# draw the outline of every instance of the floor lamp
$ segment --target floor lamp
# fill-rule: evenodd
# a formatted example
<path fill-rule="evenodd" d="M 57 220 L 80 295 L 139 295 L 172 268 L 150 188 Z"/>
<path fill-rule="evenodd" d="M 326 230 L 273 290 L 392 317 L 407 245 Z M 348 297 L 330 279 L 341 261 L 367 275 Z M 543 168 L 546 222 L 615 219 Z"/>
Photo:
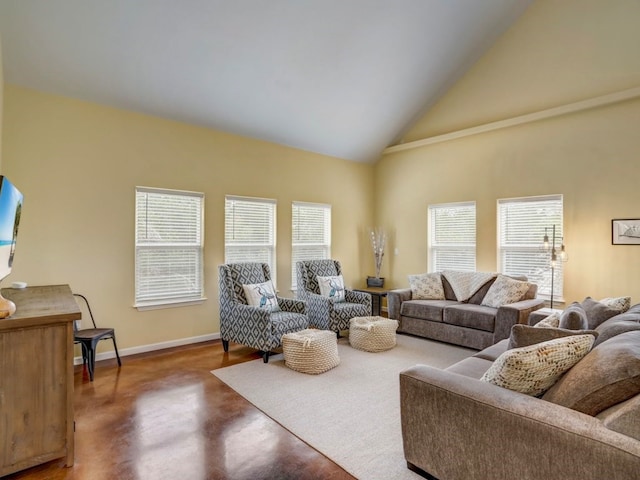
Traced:
<path fill-rule="evenodd" d="M 543 241 L 543 249 L 546 251 L 550 251 L 551 255 L 550 259 L 551 275 L 551 285 L 550 304 L 550 308 L 553 309 L 554 293 L 554 288 L 555 270 L 558 261 L 564 262 L 568 261 L 568 255 L 565 249 L 565 246 L 563 242 L 563 237 L 556 237 L 556 227 L 554 224 L 552 227 L 552 237 L 551 242 L 548 235 L 548 227 L 545 227 L 545 233 Z M 560 244 L 559 251 L 556 246 L 556 238 Z"/>

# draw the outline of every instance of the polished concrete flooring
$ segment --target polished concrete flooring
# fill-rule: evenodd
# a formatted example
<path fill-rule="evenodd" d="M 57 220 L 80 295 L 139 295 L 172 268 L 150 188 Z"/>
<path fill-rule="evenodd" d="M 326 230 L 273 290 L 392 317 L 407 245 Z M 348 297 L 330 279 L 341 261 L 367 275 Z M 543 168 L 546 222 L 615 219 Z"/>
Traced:
<path fill-rule="evenodd" d="M 121 358 L 123 365 L 119 369 L 114 359 L 97 363 L 94 382 L 89 382 L 87 372 L 78 366 L 75 373 L 75 466 L 66 469 L 61 459 L 8 476 L 4 479 L 99 480 L 174 480 L 233 479 L 237 480 L 298 479 L 318 479 L 341 480 L 354 478 L 334 463 L 310 447 L 265 415 L 209 372 L 214 369 L 259 358 L 257 351 L 231 343 L 229 353 L 224 353 L 220 340 L 152 353 Z"/>

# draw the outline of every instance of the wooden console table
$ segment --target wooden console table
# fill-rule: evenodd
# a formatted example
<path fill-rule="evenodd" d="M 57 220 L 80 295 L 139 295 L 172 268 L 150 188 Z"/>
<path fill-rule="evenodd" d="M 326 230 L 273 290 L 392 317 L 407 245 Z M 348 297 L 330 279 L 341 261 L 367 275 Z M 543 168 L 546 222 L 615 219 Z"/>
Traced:
<path fill-rule="evenodd" d="M 28 287 L 23 289 L 6 288 L 1 290 L 2 296 L 16 303 L 16 312 L 10 317 L 0 320 L 0 434 L 0 477 L 59 458 L 65 458 L 66 466 L 72 466 L 74 461 L 73 374 L 73 321 L 81 319 L 81 312 L 68 285 Z"/>

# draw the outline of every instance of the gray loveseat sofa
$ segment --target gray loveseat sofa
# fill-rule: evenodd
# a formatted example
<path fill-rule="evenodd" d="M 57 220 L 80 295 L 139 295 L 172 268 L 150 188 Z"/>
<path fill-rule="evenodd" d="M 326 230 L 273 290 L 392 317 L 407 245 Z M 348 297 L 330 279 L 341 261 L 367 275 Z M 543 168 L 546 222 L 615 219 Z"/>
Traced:
<path fill-rule="evenodd" d="M 446 277 L 441 275 L 445 296 L 445 300 L 417 300 L 412 298 L 412 290 L 408 288 L 389 291 L 387 296 L 388 314 L 389 318 L 398 320 L 399 324 L 398 332 L 406 333 L 480 350 L 509 337 L 511 326 L 517 323 L 526 324 L 530 313 L 544 306 L 544 299 L 536 299 L 537 285 L 532 284 L 521 301 L 497 308 L 481 305 L 484 298 L 497 277 L 491 278 L 465 302 L 458 301 L 452 287 Z M 524 276 L 513 276 L 514 279 L 527 280 Z"/>
<path fill-rule="evenodd" d="M 404 452 L 409 467 L 438 480 L 546 480 L 553 479 L 574 480 L 630 480 L 640 478 L 640 393 L 640 309 L 639 303 L 626 312 L 609 319 L 595 329 L 599 334 L 593 349 L 540 398 L 513 391 L 479 380 L 499 355 L 507 349 L 508 340 L 504 340 L 444 370 L 422 365 L 412 367 L 400 373 L 401 415 Z M 557 403 L 560 388 L 568 387 L 570 392 L 587 388 L 599 394 L 604 392 L 609 400 L 622 392 L 626 399 L 591 415 L 578 410 L 590 407 L 584 397 L 571 408 Z M 590 374 L 602 370 L 610 385 L 601 386 Z M 584 377 L 569 376 L 586 370 L 588 374 Z M 587 362 L 579 372 L 576 368 L 583 362 Z M 614 360 L 609 354 L 617 351 Z"/>

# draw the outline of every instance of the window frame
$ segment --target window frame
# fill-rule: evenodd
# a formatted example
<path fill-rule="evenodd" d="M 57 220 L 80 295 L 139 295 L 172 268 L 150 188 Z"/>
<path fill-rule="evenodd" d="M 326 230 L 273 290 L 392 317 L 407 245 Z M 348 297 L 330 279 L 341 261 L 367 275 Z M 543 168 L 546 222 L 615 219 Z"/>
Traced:
<path fill-rule="evenodd" d="M 427 250 L 428 264 L 428 272 L 435 272 L 447 269 L 451 269 L 467 271 L 475 271 L 477 263 L 477 209 L 475 201 L 458 202 L 437 204 L 432 204 L 428 206 Z M 436 240 L 438 226 L 437 217 L 437 213 L 446 209 L 466 209 L 473 208 L 473 242 L 461 243 L 443 243 L 439 244 Z M 459 265 L 453 265 L 443 268 L 437 268 L 438 262 L 437 258 L 438 252 L 446 250 L 450 251 L 467 252 L 472 251 L 473 261 L 473 270 L 461 269 Z M 464 224 L 468 227 L 471 226 Z"/>
<path fill-rule="evenodd" d="M 298 260 L 331 259 L 331 248 L 332 232 L 331 228 L 332 216 L 332 206 L 329 204 L 294 201 L 292 203 L 291 223 L 292 227 L 291 232 L 291 244 L 292 248 L 291 253 L 291 290 L 295 292 L 297 289 L 297 281 L 296 264 Z M 322 241 L 310 243 L 300 243 L 296 244 L 296 218 L 297 220 L 296 209 L 309 209 L 322 210 L 325 218 L 323 219 L 324 225 L 322 232 L 323 237 Z M 324 256 L 311 258 L 307 256 L 296 256 L 296 247 L 300 247 L 303 245 L 316 247 L 324 250 Z"/>
<path fill-rule="evenodd" d="M 201 192 L 149 187 L 135 186 L 134 239 L 135 252 L 134 269 L 134 307 L 141 310 L 177 307 L 201 303 L 207 299 L 205 295 L 204 268 L 204 232 L 205 194 Z M 195 220 L 195 241 L 169 242 L 144 241 L 140 239 L 139 228 L 143 222 L 148 228 L 150 223 L 147 215 L 148 209 L 143 212 L 139 211 L 139 198 L 140 194 L 149 195 L 167 195 L 186 198 L 198 198 L 198 214 L 189 220 Z M 195 281 L 195 286 L 190 293 L 183 295 L 175 295 L 169 294 L 162 296 L 160 290 L 154 294 L 150 289 L 143 295 L 141 284 L 145 278 L 140 274 L 144 267 L 144 252 L 163 250 L 190 250 L 195 252 L 195 266 L 191 280 Z M 163 218 L 166 220 L 169 216 L 165 214 Z M 163 266 L 157 264 L 155 268 Z M 180 275 L 178 272 L 171 275 Z"/>
<path fill-rule="evenodd" d="M 277 200 L 273 199 L 233 195 L 225 195 L 224 228 L 224 253 L 225 263 L 248 262 L 268 263 L 270 269 L 272 282 L 276 287 L 277 271 L 277 260 L 276 256 L 277 238 Z M 228 241 L 227 233 L 228 231 L 228 216 L 229 202 L 236 202 L 242 204 L 246 207 L 253 205 L 267 206 L 270 211 L 270 216 L 267 222 L 271 228 L 269 234 L 271 242 L 261 243 L 257 241 L 253 242 L 239 242 L 235 245 L 231 245 Z M 247 258 L 239 259 L 230 256 L 230 247 L 235 248 L 267 248 L 268 259 L 252 259 L 249 255 Z M 235 220 L 234 222 L 234 231 L 235 229 Z"/>
<path fill-rule="evenodd" d="M 545 251 L 542 246 L 545 233 L 551 238 L 552 226 L 556 224 L 556 248 L 559 249 L 564 233 L 563 217 L 564 213 L 563 194 L 549 194 L 537 196 L 506 198 L 497 200 L 497 272 L 505 274 L 518 275 L 526 275 L 529 281 L 536 283 L 538 287 L 537 296 L 546 300 L 551 298 L 551 282 L 550 251 Z M 504 245 L 503 234 L 504 215 L 502 209 L 509 205 L 524 205 L 529 204 L 540 212 L 530 217 L 531 243 L 516 245 Z M 564 303 L 564 266 L 562 261 L 558 261 L 554 269 L 553 292 L 554 302 Z M 519 262 L 524 263 L 528 262 L 528 269 L 507 269 L 505 252 L 521 252 L 527 260 Z M 556 210 L 552 215 L 556 217 L 549 220 L 549 210 Z M 513 236 L 517 235 L 515 229 Z"/>

